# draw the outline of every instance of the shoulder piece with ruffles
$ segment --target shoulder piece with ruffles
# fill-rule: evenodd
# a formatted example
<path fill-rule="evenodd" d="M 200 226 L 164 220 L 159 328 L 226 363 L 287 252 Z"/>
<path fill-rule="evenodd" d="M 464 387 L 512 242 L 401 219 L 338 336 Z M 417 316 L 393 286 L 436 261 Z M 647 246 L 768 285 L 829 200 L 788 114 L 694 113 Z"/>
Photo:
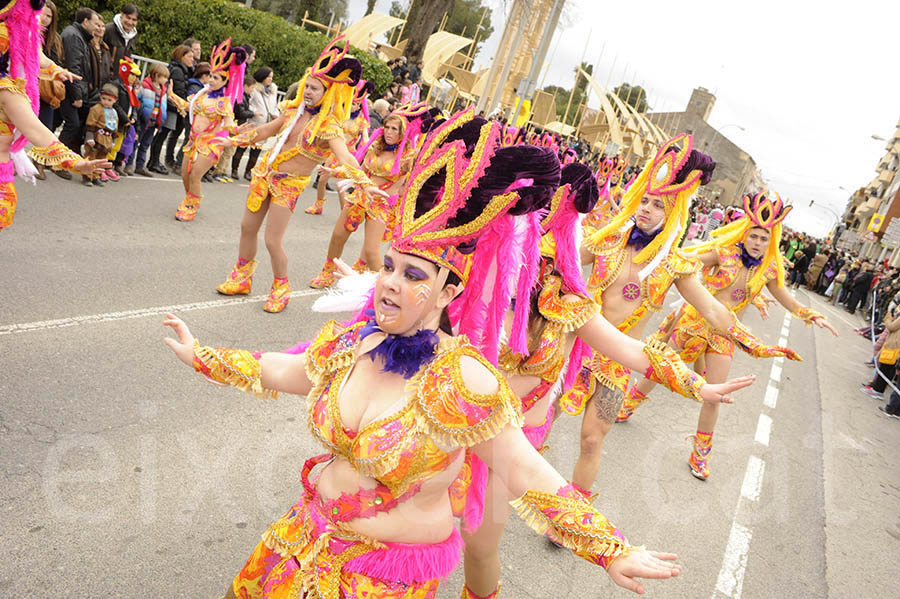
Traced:
<path fill-rule="evenodd" d="M 366 323 L 360 322 L 346 327 L 334 320 L 330 320 L 321 329 L 305 353 L 307 374 L 311 380 L 315 381 L 322 376 L 336 371 L 354 362 L 354 353 L 359 340 L 359 333 Z"/>
<path fill-rule="evenodd" d="M 695 275 L 702 268 L 702 264 L 698 258 L 687 254 L 681 250 L 673 248 L 666 258 L 667 267 L 670 273 L 677 278 Z"/>
<path fill-rule="evenodd" d="M 500 432 L 506 425 L 521 426 L 522 418 L 518 400 L 502 375 L 463 337 L 458 337 L 441 344 L 434 360 L 411 380 L 407 388 L 413 390 L 418 410 L 420 426 L 440 443 L 458 447 L 469 447 L 488 440 Z M 480 394 L 470 391 L 465 384 L 461 371 L 462 358 L 472 358 L 489 371 L 498 387 L 496 393 Z"/>

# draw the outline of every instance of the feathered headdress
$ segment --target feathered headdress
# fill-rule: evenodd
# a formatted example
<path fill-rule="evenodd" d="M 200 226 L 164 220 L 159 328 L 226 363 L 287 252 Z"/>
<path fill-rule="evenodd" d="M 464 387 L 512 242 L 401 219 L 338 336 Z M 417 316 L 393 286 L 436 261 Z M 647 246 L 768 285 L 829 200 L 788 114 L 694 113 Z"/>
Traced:
<path fill-rule="evenodd" d="M 665 216 L 662 229 L 651 242 L 634 256 L 633 261 L 638 264 L 651 260 L 639 273 L 640 280 L 646 278 L 666 256 L 675 242 L 679 239 L 686 225 L 690 199 L 701 185 L 708 183 L 716 164 L 709 156 L 693 149 L 693 136 L 682 134 L 665 143 L 628 188 L 622 200 L 620 212 L 604 227 L 590 237 L 595 246 L 605 238 L 629 226 L 645 194 L 660 196 L 665 206 Z"/>
<path fill-rule="evenodd" d="M 771 266 L 775 266 L 777 273 L 777 283 L 782 288 L 784 284 L 784 271 L 783 258 L 779 249 L 782 233 L 782 222 L 793 207 L 784 203 L 778 194 L 774 193 L 774 202 L 768 190 L 764 190 L 753 196 L 745 195 L 743 199 L 744 213 L 743 217 L 712 231 L 710 241 L 690 248 L 691 253 L 703 253 L 718 247 L 728 247 L 744 241 L 748 231 L 753 228 L 761 228 L 770 230 L 769 243 L 760 265 L 749 282 L 751 286 L 759 285 Z"/>
<path fill-rule="evenodd" d="M 362 79 L 361 78 L 354 88 L 354 95 L 351 104 L 360 104 L 360 110 L 366 122 L 370 122 L 370 116 L 368 104 L 368 98 L 370 94 L 374 92 L 374 85 L 372 82 Z"/>
<path fill-rule="evenodd" d="M 435 128 L 425 140 L 399 202 L 399 217 L 394 233 L 393 247 L 398 251 L 419 256 L 455 273 L 466 288 L 450 307 L 451 321 L 476 345 L 489 360 L 496 364 L 500 331 L 522 263 L 524 228 L 539 226 L 539 215 L 534 213 L 549 201 L 559 182 L 559 164 L 553 152 L 531 146 L 499 147 L 500 125 L 475 116 L 471 109 L 458 113 Z M 516 223 L 515 215 L 524 215 L 525 222 Z"/>
<path fill-rule="evenodd" d="M 232 38 L 228 38 L 212 50 L 210 58 L 210 73 L 219 75 L 226 79 L 224 95 L 231 100 L 232 106 L 242 98 L 243 92 L 243 84 L 247 55 L 246 50 L 240 46 L 231 47 Z"/>
<path fill-rule="evenodd" d="M 519 136 L 520 130 L 519 128 L 509 124 L 505 124 L 502 129 L 501 144 L 503 147 L 507 147 L 515 145 L 519 142 Z"/>

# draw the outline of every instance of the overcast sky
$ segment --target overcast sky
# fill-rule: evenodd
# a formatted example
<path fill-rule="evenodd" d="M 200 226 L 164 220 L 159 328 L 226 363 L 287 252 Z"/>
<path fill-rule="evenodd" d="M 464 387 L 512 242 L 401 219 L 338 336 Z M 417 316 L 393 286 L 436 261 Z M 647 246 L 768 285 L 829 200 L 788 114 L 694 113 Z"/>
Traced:
<path fill-rule="evenodd" d="M 586 61 L 595 65 L 594 73 L 599 83 L 613 87 L 624 81 L 645 86 L 652 110 L 683 111 L 693 88 L 704 86 L 718 98 L 708 122 L 753 156 L 770 188 L 790 198 L 796 207 L 788 219 L 789 226 L 820 235 L 826 234 L 845 207 L 850 192 L 870 182 L 886 144 L 871 138 L 873 134 L 890 140 L 900 117 L 900 2 L 867 0 L 846 3 L 797 0 L 730 2 L 699 0 L 687 4 L 649 0 L 640 3 L 567 0 L 566 29 L 561 25 L 551 46 L 552 60 L 545 83 L 568 87 L 587 43 Z M 476 60 L 476 68 L 488 67 L 502 32 L 509 0 L 485 0 L 485 4 L 494 8 L 494 32 Z M 365 11 L 366 0 L 349 0 L 350 20 L 358 20 Z M 376 11 L 387 13 L 391 0 L 377 0 Z"/>

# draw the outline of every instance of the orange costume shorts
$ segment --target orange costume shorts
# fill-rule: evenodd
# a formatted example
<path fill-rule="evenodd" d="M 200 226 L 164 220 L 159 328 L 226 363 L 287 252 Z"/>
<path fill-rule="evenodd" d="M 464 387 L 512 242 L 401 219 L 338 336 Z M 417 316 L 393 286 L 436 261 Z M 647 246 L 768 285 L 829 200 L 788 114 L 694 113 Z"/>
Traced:
<path fill-rule="evenodd" d="M 17 193 L 13 182 L 14 178 L 14 170 L 12 162 L 9 161 L 4 163 L 0 163 L 0 230 L 10 226 L 12 224 L 17 204 Z"/>
<path fill-rule="evenodd" d="M 716 331 L 697 311 L 691 304 L 685 304 L 676 312 L 670 313 L 662 323 L 659 330 L 654 336 L 663 341 L 671 340 L 679 349 L 679 354 L 682 360 L 687 363 L 692 363 L 705 354 L 710 353 L 729 356 L 733 356 L 734 350 L 734 343 L 726 336 Z"/>
<path fill-rule="evenodd" d="M 277 170 L 266 164 L 259 164 L 252 170 L 253 176 L 250 186 L 250 192 L 247 199 L 247 208 L 252 212 L 257 212 L 266 199 L 270 198 L 273 205 L 286 207 L 293 213 L 299 196 L 311 182 L 311 176 L 299 176 Z"/>

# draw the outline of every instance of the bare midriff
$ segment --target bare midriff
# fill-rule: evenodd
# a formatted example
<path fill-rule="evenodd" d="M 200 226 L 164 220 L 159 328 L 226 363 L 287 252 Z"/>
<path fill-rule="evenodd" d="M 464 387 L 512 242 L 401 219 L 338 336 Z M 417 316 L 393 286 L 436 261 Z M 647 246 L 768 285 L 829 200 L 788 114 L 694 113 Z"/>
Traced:
<path fill-rule="evenodd" d="M 644 300 L 643 290 L 638 274 L 644 264 L 635 264 L 633 260 L 634 256 L 634 249 L 626 246 L 626 254 L 623 260 L 622 268 L 617 277 L 602 293 L 602 314 L 612 324 L 618 326 L 639 308 Z M 627 331 L 623 331 L 629 336 L 636 339 L 641 339 L 651 311 Z M 627 299 L 623 292 L 627 285 L 636 285 L 642 292 L 634 299 Z"/>

